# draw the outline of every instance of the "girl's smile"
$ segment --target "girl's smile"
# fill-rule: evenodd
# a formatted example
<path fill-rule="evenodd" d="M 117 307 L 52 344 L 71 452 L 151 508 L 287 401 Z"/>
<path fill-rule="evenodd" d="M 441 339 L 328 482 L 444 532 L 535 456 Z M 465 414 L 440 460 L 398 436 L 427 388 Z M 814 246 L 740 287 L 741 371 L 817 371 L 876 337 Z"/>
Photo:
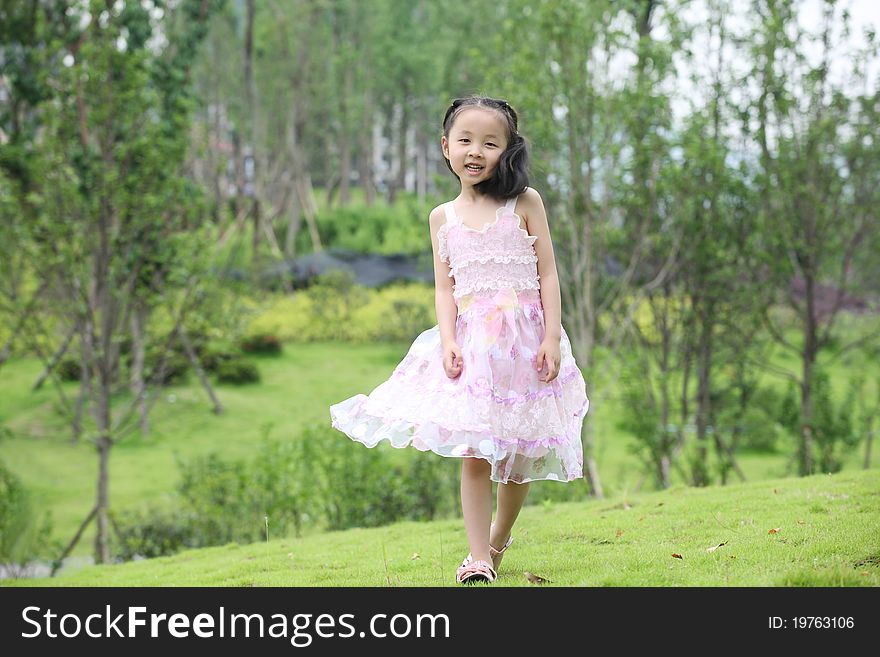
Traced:
<path fill-rule="evenodd" d="M 457 118 L 448 138 L 442 137 L 443 154 L 449 159 L 452 169 L 460 179 L 471 180 L 491 175 L 508 144 L 506 123 L 495 111 L 475 107 L 464 110 Z"/>

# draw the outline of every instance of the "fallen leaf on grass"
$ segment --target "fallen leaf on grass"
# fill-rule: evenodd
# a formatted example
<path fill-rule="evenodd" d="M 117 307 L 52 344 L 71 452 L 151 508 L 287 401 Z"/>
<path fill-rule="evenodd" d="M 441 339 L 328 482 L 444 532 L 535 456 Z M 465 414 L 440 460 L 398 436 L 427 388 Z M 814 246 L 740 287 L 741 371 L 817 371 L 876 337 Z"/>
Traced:
<path fill-rule="evenodd" d="M 529 582 L 535 584 L 551 583 L 551 580 L 527 571 L 523 573 Z"/>
<path fill-rule="evenodd" d="M 797 520 L 797 523 L 802 525 L 805 524 L 806 524 L 806 522 L 802 520 Z"/>
<path fill-rule="evenodd" d="M 411 555 L 411 560 L 415 560 L 420 558 L 420 555 L 417 553 L 413 553 L 412 557 Z"/>
<path fill-rule="evenodd" d="M 710 553 L 712 553 L 713 552 L 720 547 L 726 545 L 729 541 L 725 541 L 715 546 L 710 547 L 705 550 Z"/>
<path fill-rule="evenodd" d="M 781 528 L 773 528 L 768 531 L 768 534 L 774 534 L 779 533 L 779 532 Z"/>
<path fill-rule="evenodd" d="M 680 559 L 683 559 L 682 555 L 676 553 L 672 553 L 672 557 Z"/>
<path fill-rule="evenodd" d="M 616 532 L 616 536 L 619 537 L 624 534 L 624 531 L 620 529 L 619 528 Z"/>

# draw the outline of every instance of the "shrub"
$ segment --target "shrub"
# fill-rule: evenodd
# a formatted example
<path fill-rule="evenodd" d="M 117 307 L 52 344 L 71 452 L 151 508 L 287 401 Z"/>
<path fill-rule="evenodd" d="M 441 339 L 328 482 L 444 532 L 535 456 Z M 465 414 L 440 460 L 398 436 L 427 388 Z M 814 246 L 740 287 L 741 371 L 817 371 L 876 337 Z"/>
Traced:
<path fill-rule="evenodd" d="M 300 532 L 307 526 L 320 526 L 327 529 L 378 526 L 405 519 L 425 520 L 457 513 L 459 501 L 458 460 L 437 459 L 411 449 L 396 450 L 387 445 L 369 449 L 326 427 L 312 426 L 294 440 L 264 440 L 252 459 L 227 459 L 213 453 L 179 464 L 182 476 L 172 508 L 150 507 L 113 516 L 118 529 L 113 553 L 122 559 L 167 555 L 186 548 L 225 544 L 231 542 L 249 543 L 265 539 L 267 518 L 271 538 Z"/>
<path fill-rule="evenodd" d="M 435 322 L 433 287 L 422 284 L 392 284 L 379 289 L 371 289 L 355 285 L 348 273 L 327 274 L 308 290 L 277 298 L 266 310 L 252 320 L 246 331 L 248 335 L 271 334 L 283 342 L 305 342 L 331 340 L 342 340 L 362 343 L 381 341 L 411 341 L 420 332 L 432 326 Z"/>
<path fill-rule="evenodd" d="M 191 365 L 189 359 L 182 351 L 182 347 L 174 347 L 165 355 L 163 376 L 153 381 L 164 385 L 186 383 Z M 154 377 L 158 376 L 164 344 L 155 344 L 146 349 L 144 363 L 145 377 Z"/>
<path fill-rule="evenodd" d="M 80 380 L 81 371 L 80 362 L 74 358 L 66 357 L 61 360 L 57 365 L 56 370 L 61 380 L 67 382 Z"/>
<path fill-rule="evenodd" d="M 327 248 L 341 248 L 367 253 L 379 253 L 387 255 L 403 253 L 416 254 L 424 251 L 428 217 L 432 206 L 431 202 L 419 198 L 417 194 L 404 192 L 397 194 L 394 203 L 352 204 L 330 208 L 321 208 L 316 219 L 322 243 Z M 300 231 L 298 235 L 296 253 L 310 252 L 313 248 L 309 231 Z"/>
<path fill-rule="evenodd" d="M 323 329 L 323 339 L 346 339 L 348 329 L 351 325 L 355 310 L 367 303 L 370 295 L 363 287 L 355 284 L 353 273 L 343 270 L 335 269 L 317 277 L 315 284 L 303 292 L 312 302 L 312 316 Z"/>
<path fill-rule="evenodd" d="M 216 373 L 222 364 L 234 360 L 239 359 L 243 356 L 243 352 L 238 348 L 226 342 L 221 342 L 209 342 L 204 345 L 198 353 L 201 365 L 207 372 Z"/>
<path fill-rule="evenodd" d="M 51 516 L 47 511 L 40 520 L 37 516 L 30 495 L 18 478 L 0 462 L 0 563 L 8 576 L 22 577 L 27 575 L 29 562 L 40 557 L 49 557 L 57 548 L 56 543 L 48 541 L 51 534 Z"/>
<path fill-rule="evenodd" d="M 152 505 L 144 510 L 135 510 L 111 515 L 115 530 L 111 539 L 111 550 L 115 557 L 122 560 L 131 560 L 138 557 L 147 558 L 169 555 L 184 549 L 206 545 L 199 534 L 197 518 L 191 511 L 184 511 L 177 509 L 163 509 Z"/>
<path fill-rule="evenodd" d="M 241 349 L 247 353 L 254 353 L 276 355 L 281 353 L 282 349 L 281 343 L 275 335 L 269 334 L 256 334 L 244 338 L 241 343 Z"/>
<path fill-rule="evenodd" d="M 236 358 L 219 363 L 216 372 L 219 381 L 223 383 L 240 384 L 252 383 L 260 381 L 259 371 L 255 364 L 241 358 Z"/>

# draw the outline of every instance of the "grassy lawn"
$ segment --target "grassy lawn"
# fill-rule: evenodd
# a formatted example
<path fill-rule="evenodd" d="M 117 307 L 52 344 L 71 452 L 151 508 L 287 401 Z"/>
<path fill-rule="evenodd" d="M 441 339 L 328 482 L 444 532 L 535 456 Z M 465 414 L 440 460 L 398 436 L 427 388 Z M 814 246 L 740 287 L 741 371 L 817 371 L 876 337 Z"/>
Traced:
<path fill-rule="evenodd" d="M 667 490 L 584 502 L 535 504 L 523 509 L 495 585 L 531 586 L 523 572 L 536 573 L 558 586 L 879 586 L 880 574 L 880 469 L 761 481 L 699 489 L 680 486 Z M 280 539 L 248 545 L 231 545 L 183 552 L 174 556 L 106 566 L 92 566 L 51 579 L 1 580 L 7 586 L 454 586 L 454 571 L 468 550 L 460 519 L 426 523 L 405 522 L 386 527 L 323 533 L 297 539 Z"/>
<path fill-rule="evenodd" d="M 151 435 L 145 439 L 134 433 L 112 448 L 110 467 L 110 498 L 113 509 L 124 510 L 152 501 L 170 501 L 179 476 L 177 462 L 216 451 L 225 456 L 247 456 L 263 437 L 294 440 L 305 425 L 315 423 L 329 426 L 329 405 L 360 392 L 367 393 L 384 380 L 407 351 L 408 343 L 355 345 L 326 342 L 303 345 L 287 344 L 280 358 L 256 358 L 262 377 L 261 384 L 241 387 L 226 385 L 215 386 L 226 413 L 214 416 L 206 396 L 193 375 L 187 384 L 166 389 L 150 415 Z M 26 358 L 7 361 L 0 377 L 0 424 L 12 430 L 12 436 L 0 442 L 0 459 L 18 475 L 33 494 L 39 510 L 52 510 L 53 536 L 66 544 L 93 506 L 97 473 L 97 454 L 87 440 L 73 446 L 59 410 L 56 391 L 49 384 L 34 393 L 29 389 L 41 370 L 37 359 Z M 613 497 L 649 490 L 653 482 L 643 479 L 640 463 L 630 450 L 633 438 L 616 427 L 623 403 L 613 382 L 601 380 L 603 368 L 597 366 L 594 373 L 585 373 L 592 404 L 588 418 L 593 424 L 596 457 L 606 496 Z M 786 476 L 786 454 L 740 450 L 738 460 L 749 482 Z M 844 357 L 832 372 L 835 392 L 841 392 L 852 361 Z M 82 556 L 91 554 L 94 529 L 90 526 L 72 554 Z M 863 451 L 861 445 L 846 456 L 844 472 L 860 469 Z M 796 370 L 796 358 L 780 351 L 773 358 L 775 364 Z M 880 364 L 862 360 L 862 370 L 876 379 L 880 373 Z M 785 383 L 766 374 L 761 381 L 784 391 Z M 70 382 L 63 387 L 69 399 L 74 401 L 78 385 Z M 542 502 L 542 489 L 535 486 L 529 502 Z M 129 400 L 124 393 L 117 398 L 116 409 Z M 733 474 L 730 483 L 739 483 Z"/>

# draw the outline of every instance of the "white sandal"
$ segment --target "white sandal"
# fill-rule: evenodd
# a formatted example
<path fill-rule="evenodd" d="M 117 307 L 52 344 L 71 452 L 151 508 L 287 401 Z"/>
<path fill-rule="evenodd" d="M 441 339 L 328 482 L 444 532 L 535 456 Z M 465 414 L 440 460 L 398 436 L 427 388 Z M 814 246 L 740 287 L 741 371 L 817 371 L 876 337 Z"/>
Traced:
<path fill-rule="evenodd" d="M 504 552 L 507 550 L 513 541 L 512 533 L 504 545 L 500 550 L 497 550 L 489 544 L 489 550 L 494 569 L 497 571 L 502 561 Z"/>
<path fill-rule="evenodd" d="M 490 583 L 495 581 L 497 574 L 490 564 L 484 560 L 472 561 L 470 553 L 465 559 L 457 571 L 456 578 L 457 583 L 462 584 L 470 584 L 478 582 Z"/>

